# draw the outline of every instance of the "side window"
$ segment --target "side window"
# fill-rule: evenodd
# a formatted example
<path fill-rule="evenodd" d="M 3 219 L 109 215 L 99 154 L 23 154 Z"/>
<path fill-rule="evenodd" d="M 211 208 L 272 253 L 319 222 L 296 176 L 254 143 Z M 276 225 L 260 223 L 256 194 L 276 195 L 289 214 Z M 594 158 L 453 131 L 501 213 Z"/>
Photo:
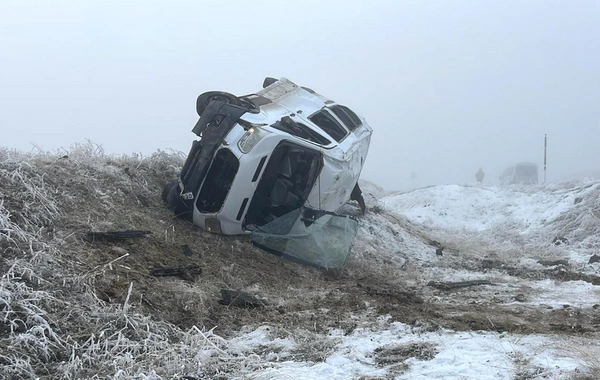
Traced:
<path fill-rule="evenodd" d="M 335 105 L 330 108 L 335 115 L 347 126 L 350 131 L 353 131 L 361 125 L 362 123 L 359 117 L 351 110 L 347 107 L 342 105 Z"/>
<path fill-rule="evenodd" d="M 309 120 L 315 124 L 335 140 L 339 142 L 350 133 L 328 112 L 325 110 L 321 110 L 309 117 Z"/>
<path fill-rule="evenodd" d="M 271 127 L 275 128 L 288 133 L 295 136 L 314 142 L 321 145 L 328 145 L 332 143 L 330 141 L 305 125 L 292 120 L 289 116 L 285 116 L 280 120 L 273 124 L 271 124 Z"/>

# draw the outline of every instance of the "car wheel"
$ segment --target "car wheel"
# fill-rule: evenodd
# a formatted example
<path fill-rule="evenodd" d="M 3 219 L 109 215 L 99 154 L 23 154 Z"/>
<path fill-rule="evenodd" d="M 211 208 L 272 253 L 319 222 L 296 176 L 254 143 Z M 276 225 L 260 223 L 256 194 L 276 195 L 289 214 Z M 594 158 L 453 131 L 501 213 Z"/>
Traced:
<path fill-rule="evenodd" d="M 162 193 L 162 198 L 168 205 L 171 210 L 179 217 L 186 219 L 191 219 L 192 214 L 192 210 L 190 208 L 180 196 L 180 188 L 177 180 L 170 182 L 164 186 Z"/>
<path fill-rule="evenodd" d="M 197 100 L 197 111 L 199 116 L 202 116 L 202 114 L 210 102 L 215 101 L 224 101 L 227 103 L 238 104 L 239 102 L 238 98 L 234 95 L 226 92 L 214 91 L 209 91 L 211 92 L 206 92 L 200 95 Z"/>
<path fill-rule="evenodd" d="M 161 197 L 163 201 L 168 203 L 168 196 L 171 190 L 172 189 L 179 184 L 177 180 L 173 180 L 165 185 L 163 188 L 162 192 Z"/>

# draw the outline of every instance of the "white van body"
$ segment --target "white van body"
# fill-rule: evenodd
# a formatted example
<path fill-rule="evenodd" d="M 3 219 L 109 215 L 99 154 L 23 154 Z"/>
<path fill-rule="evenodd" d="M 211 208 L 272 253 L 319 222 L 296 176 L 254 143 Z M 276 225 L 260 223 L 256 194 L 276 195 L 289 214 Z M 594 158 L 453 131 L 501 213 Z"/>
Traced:
<path fill-rule="evenodd" d="M 357 182 L 368 153 L 372 129 L 365 120 L 348 108 L 307 88 L 301 87 L 284 78 L 277 80 L 267 77 L 263 89 L 255 94 L 238 97 L 226 93 L 214 92 L 204 93 L 198 98 L 197 107 L 200 119 L 192 131 L 201 138 L 194 142 L 188 158 L 178 179 L 167 185 L 163 191 L 163 198 L 175 212 L 191 218 L 196 225 L 208 231 L 225 234 L 246 234 L 274 219 L 301 207 L 334 213 L 351 199 L 362 200 Z"/>
<path fill-rule="evenodd" d="M 520 184 L 538 184 L 538 168 L 535 163 L 525 162 L 521 162 L 509 167 L 505 170 L 500 178 L 500 180 L 503 185 Z"/>

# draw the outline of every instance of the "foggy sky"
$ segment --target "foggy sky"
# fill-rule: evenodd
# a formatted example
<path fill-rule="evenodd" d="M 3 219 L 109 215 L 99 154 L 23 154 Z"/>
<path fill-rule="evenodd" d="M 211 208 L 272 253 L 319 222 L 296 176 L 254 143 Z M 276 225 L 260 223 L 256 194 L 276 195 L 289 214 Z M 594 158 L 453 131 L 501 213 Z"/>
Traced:
<path fill-rule="evenodd" d="M 161 148 L 188 151 L 195 136 L 190 132 L 198 117 L 195 111 L 196 96 L 205 91 L 220 90 L 242 95 L 258 91 L 265 76 L 285 77 L 346 105 L 363 115 L 374 129 L 370 152 L 362 176 L 388 189 L 412 188 L 411 172 L 416 173 L 415 186 L 450 183 L 473 183 L 476 170 L 482 166 L 488 183 L 495 183 L 505 167 L 522 160 L 542 164 L 544 133 L 548 134 L 548 181 L 559 180 L 572 173 L 600 169 L 600 1 L 280 1 L 48 1 L 0 0 L 0 145 L 25 151 L 39 148 L 52 151 L 88 140 L 102 145 L 106 153 L 151 153 Z"/>

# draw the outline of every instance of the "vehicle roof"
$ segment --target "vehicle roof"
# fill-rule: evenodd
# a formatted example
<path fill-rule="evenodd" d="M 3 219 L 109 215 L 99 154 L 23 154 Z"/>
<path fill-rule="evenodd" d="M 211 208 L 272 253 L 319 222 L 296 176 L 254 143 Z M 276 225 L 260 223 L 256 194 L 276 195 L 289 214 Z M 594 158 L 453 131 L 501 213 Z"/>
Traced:
<path fill-rule="evenodd" d="M 300 109 L 304 115 L 309 115 L 328 105 L 336 103 L 308 88 L 299 86 L 285 78 L 282 78 L 254 94 L 248 95 L 242 98 L 252 101 L 260 107 L 261 111 L 261 116 L 272 123 L 278 121 L 282 113 L 290 112 L 295 113 Z"/>
<path fill-rule="evenodd" d="M 537 166 L 537 164 L 529 162 L 520 162 L 513 165 L 514 166 Z"/>

